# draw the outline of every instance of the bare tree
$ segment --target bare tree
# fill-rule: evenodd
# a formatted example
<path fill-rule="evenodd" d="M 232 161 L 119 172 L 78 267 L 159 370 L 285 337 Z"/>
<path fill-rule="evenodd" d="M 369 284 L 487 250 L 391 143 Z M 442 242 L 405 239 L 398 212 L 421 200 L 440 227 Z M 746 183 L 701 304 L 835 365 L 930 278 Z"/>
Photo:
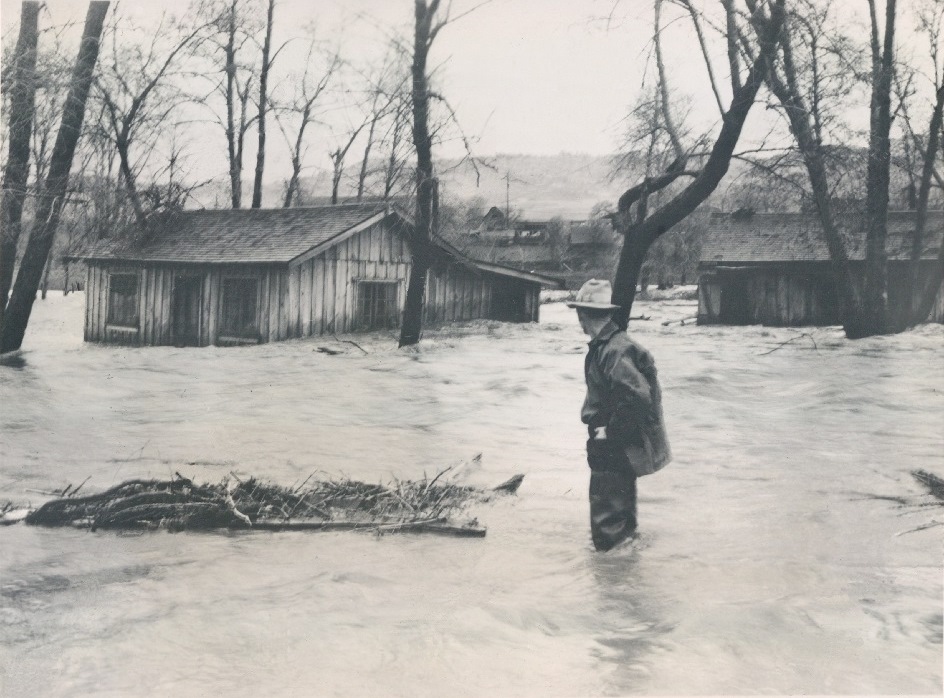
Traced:
<path fill-rule="evenodd" d="M 146 230 L 151 210 L 146 207 L 139 189 L 138 176 L 157 149 L 158 142 L 169 130 L 172 117 L 189 98 L 176 85 L 186 74 L 185 62 L 192 57 L 200 42 L 204 27 L 189 28 L 173 27 L 165 16 L 147 44 L 143 46 L 128 43 L 129 32 L 119 27 L 121 20 L 117 18 L 110 30 L 111 50 L 107 60 L 102 61 L 101 73 L 96 83 L 96 93 L 103 105 L 110 136 L 119 157 L 120 174 L 138 225 L 142 231 Z M 173 33 L 176 28 L 184 34 L 167 41 L 167 35 Z M 119 45 L 119 33 L 124 43 Z"/>
<path fill-rule="evenodd" d="M 258 140 L 257 153 L 252 200 L 252 209 L 261 207 L 266 148 L 266 119 L 268 108 L 268 84 L 270 72 L 275 56 L 270 56 L 271 50 L 271 42 L 274 16 L 275 0 L 269 0 L 268 4 L 266 25 L 259 76 L 259 86 L 258 115 L 256 120 Z"/>
<path fill-rule="evenodd" d="M 332 164 L 332 184 L 331 203 L 334 205 L 339 203 L 340 184 L 343 177 L 345 160 L 349 151 L 350 151 L 360 134 L 369 122 L 365 120 L 359 124 L 350 128 L 344 135 L 345 140 L 338 141 L 336 148 L 329 153 Z"/>
<path fill-rule="evenodd" d="M 389 114 L 387 130 L 382 139 L 382 144 L 386 149 L 386 153 L 382 175 L 383 179 L 382 197 L 385 201 L 400 193 L 411 186 L 407 176 L 409 161 L 412 154 L 412 145 L 409 135 L 411 127 L 410 122 L 412 107 L 412 97 L 407 94 L 401 94 L 393 103 Z"/>
<path fill-rule="evenodd" d="M 432 138 L 429 127 L 429 115 L 430 101 L 427 67 L 429 52 L 437 35 L 449 20 L 436 17 L 441 0 L 415 0 L 415 25 L 412 78 L 413 141 L 417 156 L 416 177 L 416 209 L 413 233 L 411 239 L 412 266 L 407 292 L 399 342 L 400 347 L 418 343 L 421 336 L 426 278 L 431 261 L 431 241 L 433 233 L 437 193 L 437 183 L 434 178 L 432 155 Z"/>
<path fill-rule="evenodd" d="M 238 209 L 242 207 L 242 178 L 245 138 L 255 121 L 256 116 L 250 114 L 251 98 L 255 79 L 254 56 L 246 57 L 250 52 L 257 27 L 249 0 L 215 0 L 204 7 L 201 14 L 207 21 L 208 33 L 208 59 L 219 66 L 217 70 L 207 71 L 212 83 L 212 91 L 208 98 L 214 94 L 223 99 L 223 114 L 214 112 L 216 120 L 222 128 L 226 141 L 230 202 L 231 208 Z"/>
<path fill-rule="evenodd" d="M 409 72 L 403 62 L 404 53 L 395 42 L 379 67 L 366 77 L 370 85 L 369 114 L 365 142 L 357 184 L 357 200 L 361 201 L 365 195 L 368 177 L 371 173 L 371 157 L 374 149 L 382 144 L 382 135 L 381 130 L 383 122 L 392 121 L 391 128 L 397 129 L 396 121 L 403 96 L 408 91 L 409 79 Z"/>
<path fill-rule="evenodd" d="M 11 94 L 8 119 L 10 132 L 7 162 L 3 174 L 2 229 L 0 233 L 0 325 L 2 323 L 9 292 L 12 283 L 21 225 L 22 214 L 27 192 L 30 158 L 30 144 L 34 118 L 38 29 L 39 2 L 23 2 L 19 34 L 13 57 Z"/>
<path fill-rule="evenodd" d="M 15 350 L 21 347 L 45 263 L 49 255 L 65 197 L 74 155 L 82 129 L 87 101 L 99 50 L 100 40 L 109 1 L 94 1 L 90 4 L 59 133 L 42 193 L 39 198 L 34 222 L 26 249 L 0 329 L 0 353 Z"/>
<path fill-rule="evenodd" d="M 291 152 L 292 173 L 286 185 L 283 207 L 291 207 L 298 194 L 303 162 L 307 150 L 306 135 L 308 127 L 314 123 L 318 115 L 316 107 L 341 65 L 340 54 L 336 51 L 323 53 L 324 67 L 319 71 L 315 71 L 315 56 L 317 44 L 313 39 L 310 43 L 302 74 L 295 82 L 296 86 L 295 95 L 292 101 L 275 108 L 276 121 Z M 294 120 L 294 126 L 290 123 Z"/>
<path fill-rule="evenodd" d="M 746 119 L 763 82 L 769 60 L 775 54 L 783 22 L 785 0 L 770 0 L 767 13 L 758 8 L 750 13 L 758 55 L 745 76 L 733 71 L 731 77 L 732 102 L 722 116 L 722 126 L 701 166 L 689 169 L 688 162 L 691 157 L 687 150 L 676 158 L 662 173 L 645 177 L 642 182 L 628 189 L 619 199 L 614 221 L 624 240 L 614 280 L 613 303 L 621 306 L 615 317 L 624 327 L 630 314 L 640 273 L 648 250 L 655 241 L 696 209 L 716 188 L 726 173 Z M 647 209 L 650 195 L 669 187 L 682 176 L 691 177 L 692 181 L 668 201 L 650 214 Z M 729 21 L 735 23 L 733 2 L 726 6 Z M 664 119 L 665 128 L 672 128 L 672 120 Z M 663 107 L 668 105 L 667 100 L 662 100 Z"/>
<path fill-rule="evenodd" d="M 884 29 L 880 29 L 875 0 L 869 0 L 871 32 L 869 46 L 870 70 L 861 70 L 850 58 L 856 51 L 847 41 L 837 45 L 836 38 L 842 34 L 834 25 L 825 22 L 831 6 L 802 3 L 787 18 L 778 60 L 771 62 L 767 80 L 782 109 L 803 160 L 810 184 L 814 205 L 828 248 L 841 303 L 842 320 L 847 338 L 858 338 L 903 329 L 911 318 L 897 319 L 891 317 L 887 300 L 887 224 L 891 181 L 890 172 L 891 156 L 892 94 L 896 73 L 895 61 L 896 1 L 887 0 Z M 834 78 L 845 83 L 858 79 L 867 86 L 870 94 L 870 118 L 867 162 L 863 178 L 865 206 L 861 217 L 842 212 L 843 226 L 836 208 L 838 182 L 829 170 L 829 154 L 846 150 L 845 146 L 830 145 L 827 136 L 831 112 L 845 111 L 848 107 L 847 88 L 828 95 L 822 87 L 829 83 L 830 65 L 834 71 Z M 843 227 L 861 226 L 865 232 L 865 268 L 861 285 L 853 271 Z M 919 201 L 916 191 L 914 201 L 918 211 L 917 237 L 921 236 L 928 198 Z M 935 150 L 925 151 L 931 157 L 926 159 L 928 188 L 934 173 L 933 165 Z"/>

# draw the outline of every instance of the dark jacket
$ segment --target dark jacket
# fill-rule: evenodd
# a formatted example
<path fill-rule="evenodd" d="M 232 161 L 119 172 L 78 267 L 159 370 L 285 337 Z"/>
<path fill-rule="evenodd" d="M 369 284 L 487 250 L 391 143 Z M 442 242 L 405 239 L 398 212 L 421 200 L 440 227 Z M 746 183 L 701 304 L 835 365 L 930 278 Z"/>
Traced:
<path fill-rule="evenodd" d="M 633 340 L 614 323 L 610 322 L 590 343 L 585 365 L 587 394 L 582 410 L 582 421 L 592 428 L 606 426 L 607 438 L 624 453 L 637 476 L 652 474 L 670 462 L 671 455 L 664 424 L 661 395 L 656 369 L 652 355 Z"/>

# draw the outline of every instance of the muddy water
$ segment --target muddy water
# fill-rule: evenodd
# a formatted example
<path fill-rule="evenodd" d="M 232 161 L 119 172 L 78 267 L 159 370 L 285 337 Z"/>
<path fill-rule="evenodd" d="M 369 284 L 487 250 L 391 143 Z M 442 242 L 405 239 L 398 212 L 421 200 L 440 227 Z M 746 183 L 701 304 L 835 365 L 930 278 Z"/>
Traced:
<path fill-rule="evenodd" d="M 429 336 L 417 350 L 397 351 L 389 337 L 356 337 L 359 345 L 315 340 L 239 349 L 124 349 L 81 344 L 82 295 L 39 304 L 21 367 L 0 367 L 0 499 L 43 501 L 34 491 L 83 481 L 90 491 L 133 477 L 185 475 L 215 481 L 232 470 L 292 484 L 316 470 L 370 480 L 415 477 L 483 454 L 469 481 L 490 484 L 526 472 L 518 497 L 478 511 L 489 532 L 485 540 L 333 534 L 102 534 L 13 526 L 0 531 L 0 693 L 6 696 L 252 695 L 569 696 L 659 694 L 940 693 L 942 682 L 942 527 L 898 535 L 941 516 L 911 478 L 908 470 L 921 467 L 944 475 L 944 330 L 939 327 L 848 344 L 836 328 L 808 330 L 663 326 L 660 321 L 694 314 L 691 302 L 639 304 L 651 320 L 634 323 L 634 333 L 658 358 L 675 461 L 665 471 L 640 481 L 641 536 L 633 545 L 608 555 L 593 554 L 589 544 L 581 427 L 583 337 L 566 307 L 545 305 L 540 326 L 480 325 Z M 345 352 L 335 357 L 316 351 L 321 345 Z M 880 497 L 904 497 L 908 506 Z"/>

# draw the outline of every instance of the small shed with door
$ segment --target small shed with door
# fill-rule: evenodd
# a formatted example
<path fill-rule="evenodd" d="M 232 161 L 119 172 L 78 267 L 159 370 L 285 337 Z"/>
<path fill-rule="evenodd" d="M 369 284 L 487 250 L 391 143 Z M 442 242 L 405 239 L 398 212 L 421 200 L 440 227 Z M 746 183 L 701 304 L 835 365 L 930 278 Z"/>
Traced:
<path fill-rule="evenodd" d="M 356 204 L 310 208 L 182 211 L 155 221 L 145 236 L 130 240 L 102 240 L 77 257 L 87 263 L 85 341 L 142 345 L 204 346 L 249 344 L 328 334 L 398 328 L 411 269 L 410 235 L 413 221 L 395 208 L 379 204 Z M 540 287 L 559 284 L 556 279 L 471 260 L 438 238 L 434 240 L 433 263 L 427 277 L 425 321 L 432 324 L 482 318 L 518 322 L 538 321 Z"/>
<path fill-rule="evenodd" d="M 808 213 L 754 213 L 743 211 L 735 213 L 713 213 L 703 242 L 698 285 L 698 323 L 703 324 L 760 324 L 776 326 L 826 325 L 840 324 L 840 304 L 825 238 L 816 216 Z M 888 255 L 888 296 L 890 313 L 900 314 L 910 301 L 907 285 L 916 215 L 913 211 L 889 212 L 886 250 Z M 944 211 L 928 211 L 919 274 L 921 285 L 933 273 L 944 234 Z M 864 274 L 865 230 L 855 222 L 858 217 L 849 217 L 844 232 L 854 279 L 861 284 Z M 939 291 L 930 320 L 944 322 L 944 293 Z"/>

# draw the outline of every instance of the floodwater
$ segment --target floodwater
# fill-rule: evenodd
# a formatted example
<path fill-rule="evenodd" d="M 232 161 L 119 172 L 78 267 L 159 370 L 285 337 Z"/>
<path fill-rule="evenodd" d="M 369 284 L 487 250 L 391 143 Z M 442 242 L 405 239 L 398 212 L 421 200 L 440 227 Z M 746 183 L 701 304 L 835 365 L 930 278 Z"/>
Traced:
<path fill-rule="evenodd" d="M 942 515 L 908 471 L 919 467 L 944 476 L 944 327 L 925 327 L 900 336 L 845 342 L 839 329 L 710 328 L 661 322 L 694 315 L 693 301 L 638 302 L 632 332 L 657 356 L 675 462 L 640 482 L 641 536 L 630 545 L 603 556 L 590 549 L 580 406 L 584 341 L 571 311 L 559 304 L 545 305 L 540 325 L 477 323 L 430 333 L 416 349 L 398 350 L 390 336 L 347 337 L 362 347 L 330 338 L 233 349 L 122 348 L 84 345 L 81 340 L 82 295 L 38 302 L 20 366 L 0 366 L 0 501 L 42 503 L 45 491 L 85 480 L 88 493 L 133 477 L 169 477 L 175 472 L 213 482 L 233 471 L 292 485 L 315 471 L 373 481 L 417 477 L 483 455 L 469 482 L 494 485 L 519 472 L 527 474 L 518 495 L 476 510 L 489 535 L 482 540 L 345 533 L 121 534 L 13 526 L 0 529 L 0 689 L 3 696 L 542 696 L 810 694 L 941 694 L 942 683 L 942 526 L 912 531 Z"/>

